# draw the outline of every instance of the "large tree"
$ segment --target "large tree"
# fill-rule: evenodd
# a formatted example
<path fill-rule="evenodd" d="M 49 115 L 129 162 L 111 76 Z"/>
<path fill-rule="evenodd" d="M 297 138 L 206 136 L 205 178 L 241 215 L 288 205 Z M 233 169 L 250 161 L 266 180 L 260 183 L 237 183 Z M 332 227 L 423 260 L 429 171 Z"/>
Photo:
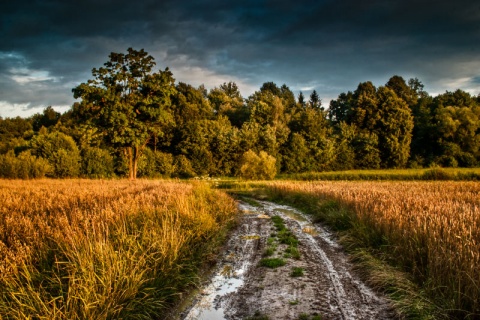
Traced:
<path fill-rule="evenodd" d="M 101 130 L 109 142 L 116 148 L 121 149 L 128 158 L 130 179 L 136 179 L 138 161 L 151 137 L 162 135 L 164 125 L 173 119 L 170 111 L 171 97 L 176 91 L 172 74 L 167 68 L 163 71 L 154 72 L 153 69 L 155 65 L 154 58 L 142 49 L 139 51 L 129 48 L 127 54 L 119 53 L 111 53 L 107 62 L 101 68 L 92 70 L 93 79 L 81 84 L 72 90 L 75 98 L 82 98 L 81 102 L 75 106 L 74 113 Z"/>

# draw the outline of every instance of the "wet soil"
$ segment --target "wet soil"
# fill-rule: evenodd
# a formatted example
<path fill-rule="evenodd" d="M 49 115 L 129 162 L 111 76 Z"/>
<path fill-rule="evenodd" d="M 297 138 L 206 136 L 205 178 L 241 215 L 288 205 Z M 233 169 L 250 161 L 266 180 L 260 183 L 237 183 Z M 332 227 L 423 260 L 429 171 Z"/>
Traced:
<path fill-rule="evenodd" d="M 212 277 L 199 292 L 193 303 L 180 317 L 185 320 L 204 320 L 245 319 L 263 316 L 269 319 L 352 319 L 395 319 L 395 313 L 387 299 L 374 292 L 364 284 L 356 274 L 347 256 L 327 229 L 318 224 L 313 224 L 306 215 L 290 207 L 262 201 L 257 207 L 241 202 L 239 207 L 243 214 L 239 226 L 233 231 Z M 279 243 L 277 231 L 271 219 L 273 215 L 281 216 L 286 227 L 298 238 L 298 255 L 291 255 L 287 245 Z M 277 268 L 262 267 L 259 262 L 264 256 L 269 247 L 271 258 L 280 258 L 287 263 Z M 301 270 L 300 275 L 292 276 L 293 269 Z"/>

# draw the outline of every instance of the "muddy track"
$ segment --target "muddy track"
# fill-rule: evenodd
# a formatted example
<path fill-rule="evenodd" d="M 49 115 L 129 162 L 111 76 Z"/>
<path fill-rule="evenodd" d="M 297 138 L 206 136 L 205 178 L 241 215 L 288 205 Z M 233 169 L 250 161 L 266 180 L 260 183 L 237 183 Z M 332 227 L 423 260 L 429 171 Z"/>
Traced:
<path fill-rule="evenodd" d="M 290 207 L 267 202 L 260 202 L 260 207 L 255 207 L 242 202 L 238 205 L 243 212 L 240 223 L 229 239 L 214 276 L 201 290 L 193 305 L 180 318 L 187 320 L 197 320 L 246 319 L 256 314 L 266 316 L 270 319 L 299 319 L 300 315 L 309 319 L 394 319 L 394 313 L 388 301 L 371 290 L 357 276 L 342 249 L 327 230 L 318 224 L 312 224 L 307 216 Z M 288 253 L 287 246 L 275 240 L 276 231 L 271 218 L 275 215 L 280 216 L 285 225 L 298 240 L 298 248 L 299 256 L 292 257 Z M 259 262 L 264 256 L 267 248 L 274 248 L 272 257 L 282 258 L 287 264 L 274 269 L 260 266 Z M 292 269 L 302 270 L 302 275 L 292 278 Z"/>

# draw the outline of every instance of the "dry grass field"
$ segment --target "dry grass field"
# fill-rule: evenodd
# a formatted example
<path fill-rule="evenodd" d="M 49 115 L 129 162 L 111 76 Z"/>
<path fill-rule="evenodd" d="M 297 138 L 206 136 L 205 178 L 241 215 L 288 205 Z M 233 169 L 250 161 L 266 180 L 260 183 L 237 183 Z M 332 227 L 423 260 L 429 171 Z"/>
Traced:
<path fill-rule="evenodd" d="M 199 263 L 211 257 L 213 248 L 234 218 L 236 206 L 233 200 L 222 193 L 210 189 L 207 185 L 160 181 L 44 180 L 30 181 L 0 180 L 0 319 L 106 319 L 129 318 L 161 318 L 166 306 L 183 290 L 196 279 Z"/>
<path fill-rule="evenodd" d="M 332 200 L 354 214 L 347 219 L 349 224 L 357 228 L 357 235 L 365 246 L 378 248 L 399 266 L 413 275 L 414 279 L 451 314 L 476 318 L 480 317 L 480 183 L 476 182 L 347 182 L 274 182 L 266 184 L 275 197 L 284 199 L 307 196 L 317 201 L 319 206 Z M 340 224 L 347 220 L 337 217 Z"/>

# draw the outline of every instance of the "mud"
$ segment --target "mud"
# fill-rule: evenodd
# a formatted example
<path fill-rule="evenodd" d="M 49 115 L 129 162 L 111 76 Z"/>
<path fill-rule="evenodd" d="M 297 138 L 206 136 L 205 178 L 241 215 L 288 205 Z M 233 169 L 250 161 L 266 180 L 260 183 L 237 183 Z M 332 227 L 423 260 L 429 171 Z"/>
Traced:
<path fill-rule="evenodd" d="M 359 279 L 347 257 L 330 232 L 320 225 L 312 223 L 308 216 L 290 207 L 267 202 L 260 202 L 260 206 L 256 207 L 240 202 L 239 207 L 243 214 L 238 228 L 233 232 L 226 245 L 225 250 L 211 279 L 201 290 L 191 307 L 181 315 L 181 319 L 190 320 L 202 320 L 246 319 L 255 315 L 266 316 L 270 319 L 298 319 L 301 315 L 310 319 L 343 319 L 395 319 L 395 314 L 388 300 L 372 291 Z M 274 241 L 275 230 L 270 216 L 277 215 L 282 218 L 286 226 L 299 240 L 298 249 L 300 253 L 300 258 L 289 257 L 287 246 Z M 286 260 L 286 265 L 273 269 L 260 266 L 259 261 L 263 258 L 267 247 L 275 249 L 273 256 Z M 290 276 L 294 267 L 303 269 L 303 275 L 295 277 Z"/>

